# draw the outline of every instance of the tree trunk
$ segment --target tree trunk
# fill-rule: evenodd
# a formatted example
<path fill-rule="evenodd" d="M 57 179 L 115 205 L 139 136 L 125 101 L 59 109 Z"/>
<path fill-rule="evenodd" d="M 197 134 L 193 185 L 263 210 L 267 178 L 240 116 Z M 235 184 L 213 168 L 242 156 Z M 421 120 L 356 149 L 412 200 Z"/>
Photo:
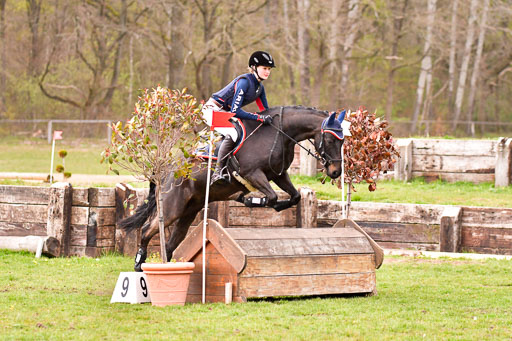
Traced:
<path fill-rule="evenodd" d="M 430 122 L 427 121 L 430 119 L 430 113 L 432 105 L 432 78 L 433 80 L 432 73 L 432 68 L 430 68 L 427 73 L 425 84 L 426 89 L 425 94 L 425 100 L 423 104 L 422 114 L 421 115 L 422 119 L 420 120 L 425 120 L 425 131 L 425 135 L 428 137 L 430 133 Z"/>
<path fill-rule="evenodd" d="M 172 3 L 169 23 L 170 37 L 170 47 L 168 65 L 168 88 L 178 88 L 183 76 L 183 68 L 181 64 L 183 60 L 184 51 L 183 44 L 183 28 L 180 24 L 183 14 L 183 10 L 180 4 Z"/>
<path fill-rule="evenodd" d="M 328 65 L 328 61 L 326 61 L 326 43 L 322 36 L 317 40 L 318 49 L 316 54 L 318 58 L 319 62 L 314 69 L 313 76 L 313 85 L 310 89 L 310 100 L 309 105 L 316 107 L 320 107 L 324 105 L 321 100 L 321 95 L 322 85 L 328 80 L 324 77 L 326 68 Z"/>
<path fill-rule="evenodd" d="M 477 84 L 480 68 L 480 64 L 482 53 L 485 37 L 486 24 L 487 20 L 487 15 L 489 7 L 489 0 L 484 0 L 484 6 L 482 12 L 482 16 L 479 25 L 480 25 L 480 29 L 477 48 L 470 85 L 470 92 L 468 102 L 468 108 L 467 115 L 468 125 L 467 132 L 472 134 L 474 137 L 474 130 L 471 129 L 470 123 L 473 119 L 474 104 L 476 92 Z"/>
<path fill-rule="evenodd" d="M 40 18 L 41 6 L 42 0 L 26 0 L 28 21 L 29 26 L 31 34 L 31 44 L 28 65 L 28 74 L 33 76 L 37 76 L 39 72 L 39 65 L 38 61 L 40 46 L 39 26 Z"/>
<path fill-rule="evenodd" d="M 450 36 L 450 43 L 449 66 L 449 70 L 448 93 L 449 109 L 453 111 L 453 93 L 455 80 L 456 60 L 457 36 L 457 16 L 458 0 L 453 0 L 452 7 L 451 29 Z"/>
<path fill-rule="evenodd" d="M 283 0 L 283 27 L 285 43 L 286 48 L 285 49 L 284 54 L 289 63 L 287 63 L 285 69 L 288 76 L 290 87 L 290 97 L 293 104 L 297 104 L 296 86 L 295 82 L 295 78 L 292 60 L 294 58 L 292 55 L 293 50 L 292 47 L 292 39 L 290 29 L 289 15 L 288 6 L 288 0 Z"/>
<path fill-rule="evenodd" d="M 341 29 L 341 21 L 338 17 L 339 13 L 339 0 L 331 0 L 331 15 L 330 19 L 331 21 L 329 34 L 328 55 L 329 64 L 328 68 L 329 80 L 328 84 L 329 84 L 328 92 L 329 96 L 329 107 L 335 109 L 341 106 L 338 95 L 340 82 L 339 79 L 338 56 L 340 49 L 339 37 Z"/>
<path fill-rule="evenodd" d="M 431 71 L 432 67 L 431 55 L 431 51 L 432 35 L 434 25 L 436 8 L 436 4 L 437 0 L 428 0 L 427 11 L 427 30 L 423 52 L 423 58 L 422 58 L 420 74 L 418 79 L 418 83 L 415 106 L 414 108 L 411 127 L 411 134 L 416 132 L 419 113 L 423 103 L 423 97 L 428 75 Z"/>
<path fill-rule="evenodd" d="M 400 13 L 395 13 L 395 1 L 392 6 L 393 18 L 392 41 L 390 60 L 390 67 L 388 75 L 387 95 L 386 106 L 386 120 L 391 123 L 392 117 L 393 100 L 394 84 L 394 79 L 395 73 L 397 69 L 396 66 L 398 58 L 398 49 L 399 41 L 402 35 L 401 33 L 405 16 L 408 0 L 403 0 L 401 9 Z"/>
<path fill-rule="evenodd" d="M 109 107 L 113 97 L 114 93 L 117 88 L 117 84 L 120 72 L 120 65 L 122 54 L 121 54 L 124 38 L 127 33 L 127 17 L 128 13 L 126 0 L 121 0 L 121 10 L 119 16 L 119 28 L 120 32 L 116 40 L 116 44 L 114 58 L 112 68 L 112 73 L 110 81 L 110 86 L 107 90 L 106 94 L 103 101 L 101 103 L 102 113 Z"/>
<path fill-rule="evenodd" d="M 133 82 L 134 78 L 133 59 L 133 35 L 130 35 L 129 42 L 129 82 L 128 87 L 129 85 L 128 94 L 128 106 L 132 108 L 133 94 Z"/>
<path fill-rule="evenodd" d="M 208 60 L 210 56 L 205 56 L 206 62 L 202 63 L 201 80 L 202 84 L 201 85 L 201 92 L 202 98 L 207 98 L 212 94 L 211 85 L 211 79 L 210 64 Z M 204 31 L 203 34 L 203 43 L 206 47 L 210 41 L 211 23 L 213 23 L 209 20 L 210 16 L 209 16 L 207 0 L 203 0 L 203 7 L 205 10 L 203 18 Z"/>
<path fill-rule="evenodd" d="M 232 75 L 231 73 L 232 69 L 232 64 L 233 54 L 231 51 L 224 59 L 222 66 L 222 75 L 221 86 L 223 86 L 227 84 L 231 81 Z"/>
<path fill-rule="evenodd" d="M 301 104 L 308 104 L 310 100 L 310 72 L 309 43 L 310 38 L 308 29 L 309 23 L 308 13 L 309 11 L 309 0 L 297 0 L 298 20 L 297 24 L 298 26 L 298 50 L 299 72 L 301 91 Z"/>
<path fill-rule="evenodd" d="M 6 78 L 5 70 L 6 70 L 6 43 L 5 34 L 5 10 L 6 0 L 0 0 L 0 115 L 4 112 L 6 107 L 5 100 Z"/>
<path fill-rule="evenodd" d="M 156 183 L 157 206 L 157 210 L 159 227 L 159 238 L 162 262 L 164 263 L 168 262 L 168 260 L 165 243 L 166 243 L 165 232 L 163 205 L 163 198 L 161 194 L 161 182 Z"/>
<path fill-rule="evenodd" d="M 352 53 L 353 46 L 355 42 L 358 29 L 359 4 L 359 0 L 350 0 L 348 13 L 347 20 L 348 33 L 344 42 L 343 53 L 343 58 L 341 70 L 341 81 L 340 86 L 341 94 L 341 98 L 342 104 L 347 97 L 347 92 L 346 90 L 348 82 L 349 72 L 349 64 Z"/>
<path fill-rule="evenodd" d="M 478 0 L 471 0 L 470 11 L 470 15 L 468 23 L 468 27 L 465 46 L 458 84 L 455 102 L 454 117 L 452 128 L 453 132 L 456 130 L 462 107 L 463 100 L 465 88 L 465 83 L 467 75 L 468 68 L 471 57 L 471 49 L 473 44 L 474 36 L 474 29 L 476 18 L 476 9 Z"/>

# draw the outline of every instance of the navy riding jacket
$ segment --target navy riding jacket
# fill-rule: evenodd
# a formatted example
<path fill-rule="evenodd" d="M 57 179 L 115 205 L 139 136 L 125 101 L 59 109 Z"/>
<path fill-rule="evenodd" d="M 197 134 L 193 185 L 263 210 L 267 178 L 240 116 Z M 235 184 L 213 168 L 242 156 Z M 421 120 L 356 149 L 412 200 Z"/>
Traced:
<path fill-rule="evenodd" d="M 230 112 L 235 113 L 235 117 L 242 119 L 258 120 L 259 115 L 254 113 L 250 113 L 243 110 L 242 107 L 256 101 L 260 111 L 268 109 L 268 105 L 263 85 L 257 79 L 252 73 L 249 73 L 238 76 L 225 87 L 212 95 L 212 98 L 220 104 L 222 104 L 223 109 Z"/>

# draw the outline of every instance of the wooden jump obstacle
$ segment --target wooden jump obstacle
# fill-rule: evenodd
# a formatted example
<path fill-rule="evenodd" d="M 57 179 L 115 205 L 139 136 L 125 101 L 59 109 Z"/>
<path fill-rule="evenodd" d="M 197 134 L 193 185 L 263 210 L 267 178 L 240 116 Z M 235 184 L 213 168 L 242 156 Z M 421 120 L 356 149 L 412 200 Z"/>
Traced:
<path fill-rule="evenodd" d="M 360 232 L 347 220 L 340 220 L 334 228 L 274 228 L 270 229 L 252 228 L 224 228 L 216 221 L 209 218 L 207 226 L 206 259 L 206 302 L 225 302 L 225 284 L 232 283 L 232 300 L 236 302 L 244 302 L 249 298 L 280 296 L 298 296 L 365 293 L 372 294 L 376 292 L 375 269 L 381 265 L 383 258 L 382 250 L 374 250 L 368 236 Z M 174 259 L 194 262 L 196 266 L 190 280 L 187 302 L 201 302 L 202 266 L 202 222 L 197 227 L 193 228 L 173 254 Z"/>

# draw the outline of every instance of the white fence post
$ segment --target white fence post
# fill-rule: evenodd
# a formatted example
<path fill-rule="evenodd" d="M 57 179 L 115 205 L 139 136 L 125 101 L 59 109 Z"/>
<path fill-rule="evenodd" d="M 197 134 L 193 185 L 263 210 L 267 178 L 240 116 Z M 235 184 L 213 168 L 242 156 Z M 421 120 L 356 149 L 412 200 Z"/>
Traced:
<path fill-rule="evenodd" d="M 53 121 L 51 120 L 48 121 L 47 129 L 47 133 L 48 143 L 52 143 L 53 137 L 52 138 L 53 132 Z"/>
<path fill-rule="evenodd" d="M 299 174 L 309 176 L 315 176 L 317 172 L 317 159 L 312 156 L 308 154 L 305 150 L 301 148 L 300 151 L 300 169 Z M 304 141 L 299 143 L 304 147 L 309 150 L 314 150 L 314 145 L 308 141 Z"/>
<path fill-rule="evenodd" d="M 412 174 L 412 151 L 413 143 L 412 139 L 401 139 L 396 142 L 400 156 L 395 164 L 394 176 L 395 180 L 403 181 L 406 182 L 411 180 Z"/>
<path fill-rule="evenodd" d="M 505 186 L 509 186 L 511 184 L 512 168 L 512 138 L 500 137 L 498 141 L 496 153 L 495 181 L 495 187 Z"/>

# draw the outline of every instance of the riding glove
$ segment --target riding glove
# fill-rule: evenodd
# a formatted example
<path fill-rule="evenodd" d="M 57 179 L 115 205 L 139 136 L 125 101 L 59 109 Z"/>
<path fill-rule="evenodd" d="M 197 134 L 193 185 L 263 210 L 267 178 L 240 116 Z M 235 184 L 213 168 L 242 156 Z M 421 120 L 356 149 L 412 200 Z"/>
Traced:
<path fill-rule="evenodd" d="M 269 115 L 258 115 L 258 119 L 257 120 L 261 122 L 265 125 L 268 125 L 272 123 L 272 117 Z"/>

